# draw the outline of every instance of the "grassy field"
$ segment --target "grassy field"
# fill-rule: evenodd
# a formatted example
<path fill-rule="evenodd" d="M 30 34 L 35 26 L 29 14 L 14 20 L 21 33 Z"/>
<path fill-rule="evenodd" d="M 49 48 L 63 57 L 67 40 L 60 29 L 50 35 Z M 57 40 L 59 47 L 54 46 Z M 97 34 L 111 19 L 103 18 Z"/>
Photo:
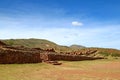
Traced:
<path fill-rule="evenodd" d="M 105 59 L 107 60 L 101 60 L 85 61 L 77 61 L 73 62 L 63 61 L 59 61 L 63 63 L 62 65 L 53 65 L 44 63 L 30 64 L 4 64 L 6 65 L 0 64 L 0 80 L 120 80 L 120 59 L 115 59 L 109 60 Z"/>

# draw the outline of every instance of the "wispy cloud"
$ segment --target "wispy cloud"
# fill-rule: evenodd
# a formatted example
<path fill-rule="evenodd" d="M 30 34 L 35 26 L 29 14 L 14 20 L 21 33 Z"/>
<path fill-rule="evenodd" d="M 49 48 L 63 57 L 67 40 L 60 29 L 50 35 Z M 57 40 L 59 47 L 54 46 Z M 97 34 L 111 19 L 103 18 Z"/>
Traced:
<path fill-rule="evenodd" d="M 27 15 L 26 13 L 26 16 L 23 12 L 24 15 L 17 16 L 17 15 L 13 17 L 13 16 L 0 15 L 0 37 L 1 39 L 18 38 L 38 38 L 47 39 L 55 42 L 62 45 L 80 44 L 81 45 L 87 46 L 106 47 L 111 47 L 120 49 L 120 46 L 117 44 L 120 44 L 120 31 L 119 33 L 120 28 L 120 24 L 116 25 L 111 25 L 101 22 L 99 22 L 104 24 L 98 24 L 98 22 L 89 20 L 89 18 L 87 21 L 84 19 L 73 18 L 72 16 L 70 17 L 66 17 L 65 15 L 65 11 L 63 10 L 53 9 L 49 9 L 49 11 L 47 10 L 42 12 L 42 14 L 41 15 L 41 10 L 36 13 L 31 13 Z M 72 27 L 75 26 L 83 26 L 84 24 L 84 27 Z M 61 15 L 59 17 L 59 14 L 63 14 Z M 52 10 L 52 12 L 50 11 Z"/>
<path fill-rule="evenodd" d="M 82 22 L 74 21 L 72 23 L 73 26 L 83 26 L 83 23 Z"/>

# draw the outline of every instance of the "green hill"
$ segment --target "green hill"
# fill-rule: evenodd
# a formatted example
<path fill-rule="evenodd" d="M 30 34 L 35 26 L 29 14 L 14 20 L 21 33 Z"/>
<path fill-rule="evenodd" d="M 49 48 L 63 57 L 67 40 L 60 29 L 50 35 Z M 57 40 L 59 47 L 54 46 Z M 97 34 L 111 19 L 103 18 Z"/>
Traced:
<path fill-rule="evenodd" d="M 6 40 L 2 40 L 3 42 L 11 46 L 22 46 L 32 48 L 40 48 L 44 49 L 49 48 L 54 48 L 58 47 L 58 45 L 50 41 L 43 39 L 10 39 Z"/>
<path fill-rule="evenodd" d="M 70 48 L 75 49 L 82 49 L 87 47 L 80 45 L 73 44 L 75 45 L 71 45 Z"/>
<path fill-rule="evenodd" d="M 35 39 L 31 38 L 33 39 L 13 39 L 1 40 L 8 45 L 13 46 L 22 46 L 30 48 L 36 48 L 47 49 L 51 48 L 55 49 L 56 52 L 69 52 L 74 51 L 79 49 L 77 48 L 73 48 L 66 46 L 62 46 L 50 41 L 43 39 Z"/>
<path fill-rule="evenodd" d="M 91 55 L 94 56 L 92 55 L 96 56 L 100 56 L 109 57 L 107 56 L 116 57 L 120 57 L 120 50 L 113 49 L 103 48 L 87 48 L 83 46 L 79 45 L 73 45 L 69 47 L 67 46 L 62 46 L 50 41 L 43 39 L 35 39 L 31 38 L 33 39 L 15 39 L 1 40 L 2 41 L 8 45 L 13 46 L 22 46 L 30 48 L 38 48 L 45 49 L 49 49 L 53 48 L 56 52 L 60 53 L 61 51 L 62 53 L 66 52 L 64 53 L 68 52 L 72 52 L 76 51 L 84 53 L 88 53 L 87 52 L 89 53 L 90 50 L 95 51 L 93 50 L 97 50 L 97 55 L 96 53 Z"/>

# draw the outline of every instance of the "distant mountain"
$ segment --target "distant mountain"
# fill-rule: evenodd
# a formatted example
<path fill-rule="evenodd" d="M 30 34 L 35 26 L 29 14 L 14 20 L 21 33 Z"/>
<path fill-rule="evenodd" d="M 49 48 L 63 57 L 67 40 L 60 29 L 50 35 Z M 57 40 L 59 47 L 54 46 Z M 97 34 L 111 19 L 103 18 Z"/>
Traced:
<path fill-rule="evenodd" d="M 87 48 L 85 46 L 79 45 L 73 44 L 75 45 L 71 45 L 70 48 L 77 49 Z"/>

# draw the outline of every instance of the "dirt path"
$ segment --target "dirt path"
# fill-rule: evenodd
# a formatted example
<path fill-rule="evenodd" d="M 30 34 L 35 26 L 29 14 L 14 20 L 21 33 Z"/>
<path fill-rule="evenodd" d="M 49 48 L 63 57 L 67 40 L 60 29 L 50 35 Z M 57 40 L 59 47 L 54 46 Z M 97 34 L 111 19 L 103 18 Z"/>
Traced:
<path fill-rule="evenodd" d="M 80 80 L 80 78 L 83 79 L 85 79 L 86 76 L 86 80 L 89 79 L 93 80 L 91 79 L 100 80 L 120 80 L 120 62 L 108 62 L 110 63 L 101 64 L 97 64 L 87 67 L 86 71 L 84 68 L 83 70 L 80 68 L 81 69 L 77 68 L 72 68 L 68 66 L 66 65 L 68 64 L 64 64 L 60 67 L 62 67 L 61 70 L 58 70 L 51 74 L 52 75 L 56 75 L 56 73 L 59 77 L 58 80 L 75 80 L 73 79 L 78 80 Z"/>

